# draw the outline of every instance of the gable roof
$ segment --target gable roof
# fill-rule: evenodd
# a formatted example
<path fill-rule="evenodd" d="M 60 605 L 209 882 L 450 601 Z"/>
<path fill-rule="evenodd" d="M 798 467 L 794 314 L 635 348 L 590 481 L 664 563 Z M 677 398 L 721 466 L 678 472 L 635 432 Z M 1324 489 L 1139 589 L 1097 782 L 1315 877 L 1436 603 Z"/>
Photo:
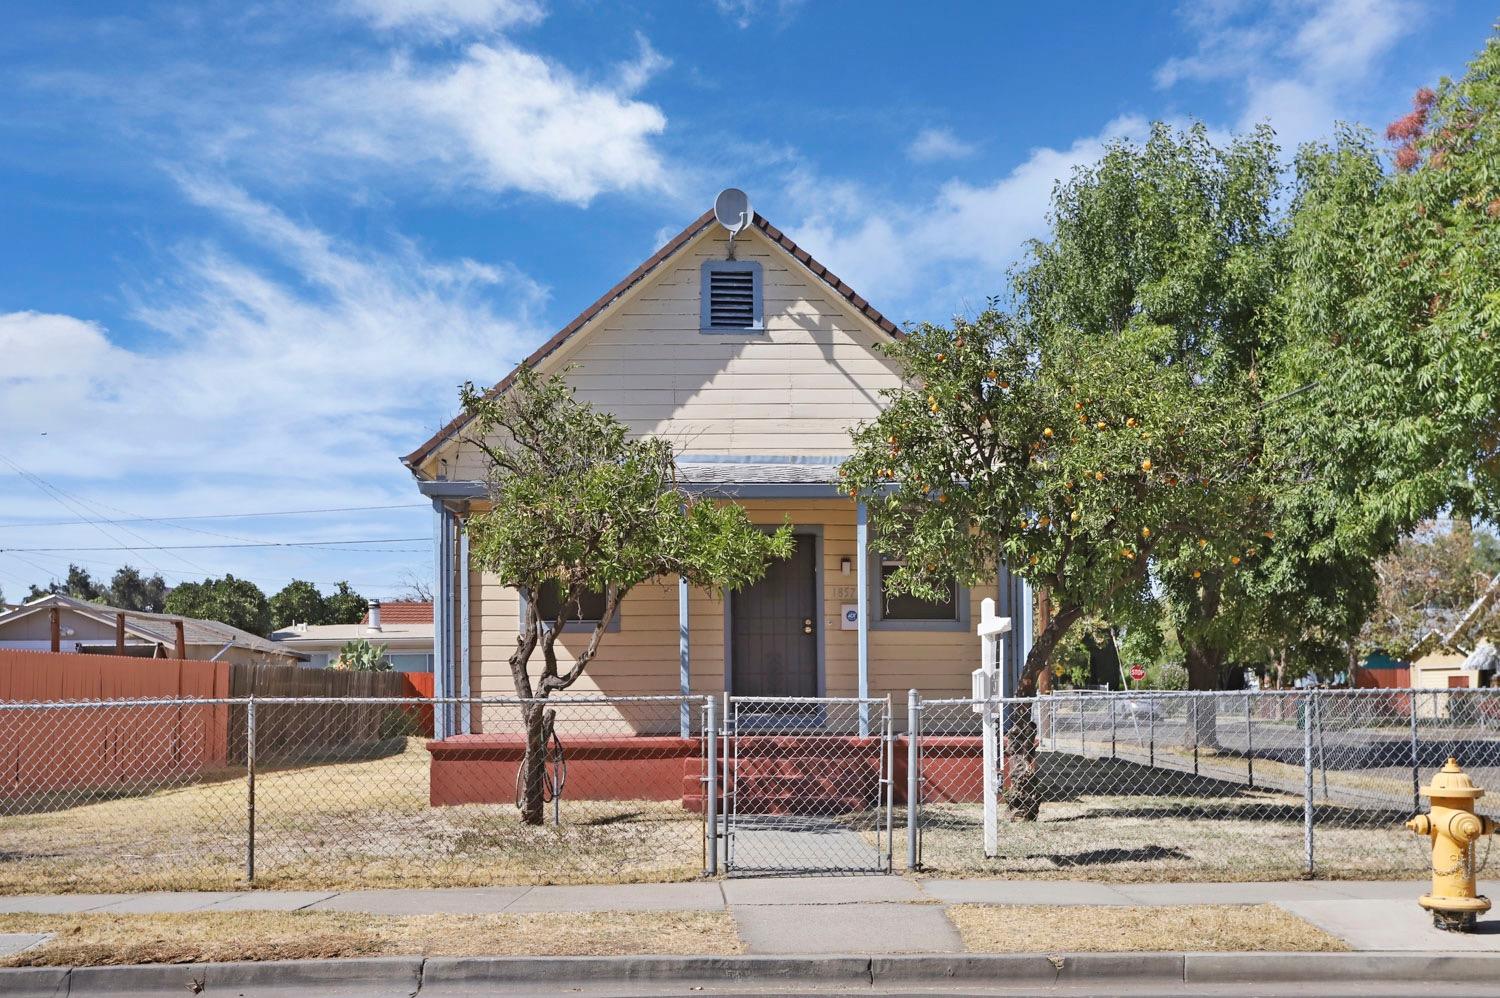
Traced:
<path fill-rule="evenodd" d="M 1472 638 L 1475 628 L 1489 617 L 1500 595 L 1500 573 L 1490 580 L 1483 592 L 1474 600 L 1448 631 L 1429 630 L 1407 650 L 1405 657 L 1409 661 L 1436 650 L 1469 651 L 1467 643 Z"/>
<path fill-rule="evenodd" d="M 184 625 L 184 639 L 188 645 L 232 645 L 263 653 L 295 658 L 303 657 L 284 646 L 235 627 L 216 621 L 122 609 L 86 601 L 62 594 L 48 594 L 0 616 L 0 629 L 12 622 L 53 607 L 64 608 L 113 627 L 118 614 L 126 614 L 126 631 L 146 640 L 172 645 L 175 641 L 175 623 L 180 620 Z"/>
<path fill-rule="evenodd" d="M 628 275 L 607 291 L 530 355 L 515 369 L 486 393 L 486 397 L 493 397 L 504 392 L 513 381 L 517 371 L 524 367 L 533 367 L 560 348 L 608 306 L 649 276 L 714 222 L 714 212 L 710 210 L 702 214 Z M 786 234 L 757 214 L 752 223 L 767 239 L 790 255 L 843 299 L 859 314 L 891 337 L 899 339 L 905 335 L 901 329 L 826 267 L 799 246 Z M 419 447 L 400 459 L 412 471 L 465 426 L 468 418 L 459 414 Z"/>

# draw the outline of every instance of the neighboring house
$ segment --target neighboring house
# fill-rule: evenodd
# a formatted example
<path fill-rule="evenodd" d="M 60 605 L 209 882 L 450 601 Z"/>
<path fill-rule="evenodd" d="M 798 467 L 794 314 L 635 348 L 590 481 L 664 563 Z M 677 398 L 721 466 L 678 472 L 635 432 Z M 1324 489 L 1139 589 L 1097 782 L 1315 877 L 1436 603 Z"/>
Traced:
<path fill-rule="evenodd" d="M 866 507 L 839 489 L 837 468 L 852 448 L 848 429 L 879 414 L 883 390 L 900 384 L 899 370 L 879 349 L 903 334 L 894 323 L 766 220 L 758 218 L 732 241 L 707 211 L 524 361 L 543 375 L 560 374 L 584 400 L 615 414 L 636 434 L 666 437 L 677 447 L 680 481 L 691 492 L 739 503 L 757 524 L 794 523 L 796 551 L 751 588 L 730 595 L 693 589 L 673 578 L 639 586 L 626 597 L 597 657 L 570 692 L 618 695 L 679 693 L 790 696 L 890 696 L 901 713 L 909 687 L 931 696 L 967 696 L 980 653 L 974 629 L 980 599 L 995 597 L 999 613 L 1017 620 L 1018 639 L 1007 641 L 1006 664 L 1014 676 L 1025 646 L 1030 600 L 1022 580 L 1007 573 L 974 588 L 955 586 L 951 600 L 935 603 L 883 594 L 882 579 L 896 567 L 870 550 Z M 403 459 L 437 510 L 435 682 L 437 696 L 503 696 L 514 692 L 507 659 L 515 647 L 521 598 L 488 575 L 469 570 L 463 517 L 486 507 L 485 466 L 461 416 Z M 477 714 L 455 712 L 439 722 L 439 736 L 476 730 Z M 584 619 L 558 642 L 567 657 L 583 646 L 592 622 Z"/>
<path fill-rule="evenodd" d="M 387 648 L 387 656 L 394 671 L 421 673 L 431 672 L 433 668 L 434 646 L 433 610 L 431 602 L 397 601 L 384 602 L 372 600 L 364 621 L 355 624 L 313 625 L 301 623 L 277 630 L 270 635 L 271 640 L 306 656 L 314 668 L 325 668 L 337 660 L 339 651 L 347 642 L 362 639 Z"/>
<path fill-rule="evenodd" d="M 1456 688 L 1493 686 L 1497 679 L 1497 657 L 1494 646 L 1482 636 L 1500 600 L 1500 576 L 1498 574 L 1446 632 L 1430 631 L 1406 653 L 1405 657 L 1411 664 L 1411 685 L 1416 688 Z"/>
<path fill-rule="evenodd" d="M 245 664 L 301 665 L 303 658 L 297 651 L 223 623 L 171 615 L 124 610 L 59 594 L 48 594 L 0 616 L 0 648 L 124 655 L 153 658 L 183 658 Z"/>

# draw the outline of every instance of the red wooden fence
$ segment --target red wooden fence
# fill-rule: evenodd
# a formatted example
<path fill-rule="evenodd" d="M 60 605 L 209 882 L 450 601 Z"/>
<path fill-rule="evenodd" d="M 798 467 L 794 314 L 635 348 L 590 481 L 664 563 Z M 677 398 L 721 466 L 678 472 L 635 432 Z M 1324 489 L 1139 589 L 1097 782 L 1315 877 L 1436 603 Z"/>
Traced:
<path fill-rule="evenodd" d="M 135 785 L 158 785 L 226 765 L 228 709 L 225 705 L 141 707 L 82 707 L 0 711 L 0 792 L 8 796 L 65 790 L 84 792 L 117 790 Z M 0 701 L 31 701 L 225 697 L 229 693 L 230 667 L 227 663 L 8 650 L 0 650 Z"/>
<path fill-rule="evenodd" d="M 154 706 L 0 709 L 0 796 L 13 797 L 39 793 L 104 793 L 159 786 L 244 762 L 245 708 L 219 704 Z M 355 673 L 171 659 L 0 649 L 0 701 L 27 702 L 159 699 L 206 699 L 248 696 L 329 696 L 404 697 L 432 695 L 432 674 Z M 387 735 L 389 709 L 368 705 L 335 709 L 325 706 L 268 708 L 258 731 L 257 746 L 275 755 L 314 739 L 322 748 L 378 742 Z M 431 705 L 413 705 L 410 733 L 430 735 L 432 731 Z"/>

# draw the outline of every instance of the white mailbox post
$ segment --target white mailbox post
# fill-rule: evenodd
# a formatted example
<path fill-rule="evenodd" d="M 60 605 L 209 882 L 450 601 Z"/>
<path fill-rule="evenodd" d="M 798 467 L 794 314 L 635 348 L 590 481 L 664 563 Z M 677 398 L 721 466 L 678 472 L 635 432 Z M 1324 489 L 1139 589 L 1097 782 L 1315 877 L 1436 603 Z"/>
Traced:
<path fill-rule="evenodd" d="M 995 601 L 986 597 L 981 604 L 981 619 L 977 629 L 981 645 L 981 667 L 972 673 L 972 688 L 973 710 L 982 715 L 983 815 L 984 852 L 987 858 L 994 858 L 998 852 L 999 795 L 1004 762 L 1003 749 L 998 733 L 1003 713 L 1002 699 L 1007 695 L 1002 654 L 1004 635 L 1012 629 L 1011 618 L 995 616 Z"/>

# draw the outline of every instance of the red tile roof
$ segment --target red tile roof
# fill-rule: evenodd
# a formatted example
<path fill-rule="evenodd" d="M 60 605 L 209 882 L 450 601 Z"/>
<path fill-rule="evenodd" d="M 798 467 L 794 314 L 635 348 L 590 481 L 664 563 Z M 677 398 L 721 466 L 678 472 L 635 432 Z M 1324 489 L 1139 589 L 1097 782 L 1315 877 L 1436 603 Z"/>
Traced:
<path fill-rule="evenodd" d="M 430 623 L 434 621 L 432 601 L 388 601 L 382 600 L 380 604 L 382 624 L 411 623 Z M 368 611 L 361 623 L 369 624 Z"/>

